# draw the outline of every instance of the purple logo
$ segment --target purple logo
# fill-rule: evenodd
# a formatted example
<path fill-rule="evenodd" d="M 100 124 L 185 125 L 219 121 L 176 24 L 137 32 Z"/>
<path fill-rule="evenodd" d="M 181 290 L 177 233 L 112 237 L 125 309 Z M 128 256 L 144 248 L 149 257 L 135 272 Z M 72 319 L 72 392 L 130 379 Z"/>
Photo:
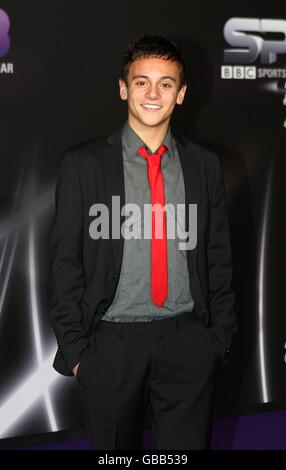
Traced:
<path fill-rule="evenodd" d="M 2 57 L 9 51 L 10 45 L 10 39 L 8 34 L 10 27 L 10 21 L 8 16 L 6 12 L 2 9 L 0 9 L 0 57 Z"/>

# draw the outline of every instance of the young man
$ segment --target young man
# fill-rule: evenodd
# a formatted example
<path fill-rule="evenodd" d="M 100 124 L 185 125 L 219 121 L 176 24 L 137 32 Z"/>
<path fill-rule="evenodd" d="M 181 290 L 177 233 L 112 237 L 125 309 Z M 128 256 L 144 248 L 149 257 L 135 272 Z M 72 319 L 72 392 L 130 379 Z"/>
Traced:
<path fill-rule="evenodd" d="M 62 375 L 76 375 L 84 397 L 86 425 L 93 449 L 141 449 L 146 409 L 150 410 L 152 428 L 157 449 L 208 449 L 210 444 L 213 403 L 217 374 L 224 363 L 236 325 L 234 313 L 234 295 L 231 285 L 232 273 L 230 241 L 222 170 L 216 154 L 172 133 L 170 121 L 175 106 L 183 103 L 187 87 L 184 62 L 176 44 L 160 35 L 145 35 L 134 41 L 126 50 L 119 82 L 120 97 L 128 103 L 128 118 L 123 127 L 108 137 L 102 137 L 70 147 L 64 154 L 60 165 L 56 189 L 56 212 L 52 234 L 51 317 L 59 345 L 53 366 Z M 168 231 L 177 222 L 195 242 L 183 244 L 179 229 L 172 238 Z M 155 208 L 162 208 L 168 204 L 176 210 L 156 213 Z M 145 216 L 145 207 L 153 209 Z"/>

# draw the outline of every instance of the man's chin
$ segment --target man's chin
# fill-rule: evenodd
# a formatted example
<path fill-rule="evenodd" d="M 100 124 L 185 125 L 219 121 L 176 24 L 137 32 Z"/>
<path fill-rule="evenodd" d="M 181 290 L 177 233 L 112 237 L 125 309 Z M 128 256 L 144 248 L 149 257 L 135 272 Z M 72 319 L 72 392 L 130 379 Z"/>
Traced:
<path fill-rule="evenodd" d="M 151 117 L 147 119 L 145 117 L 140 120 L 141 124 L 146 126 L 149 127 L 158 127 L 163 124 L 165 120 L 156 118 L 154 116 L 153 120 L 152 117 Z"/>

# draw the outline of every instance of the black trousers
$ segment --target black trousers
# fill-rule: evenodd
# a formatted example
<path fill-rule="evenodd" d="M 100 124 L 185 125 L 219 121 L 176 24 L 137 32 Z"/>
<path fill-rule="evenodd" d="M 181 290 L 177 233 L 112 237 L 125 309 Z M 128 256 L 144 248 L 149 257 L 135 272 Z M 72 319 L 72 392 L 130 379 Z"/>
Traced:
<path fill-rule="evenodd" d="M 97 325 L 91 337 L 90 346 L 85 352 L 80 363 L 76 377 L 81 386 L 86 425 L 92 449 L 108 450 L 113 449 L 143 449 L 144 420 L 147 408 L 150 412 L 152 429 L 157 449 L 208 449 L 210 445 L 212 422 L 212 415 L 216 381 L 220 365 L 219 356 L 209 331 L 203 327 L 193 311 L 166 319 L 148 322 L 113 322 L 101 320 Z"/>

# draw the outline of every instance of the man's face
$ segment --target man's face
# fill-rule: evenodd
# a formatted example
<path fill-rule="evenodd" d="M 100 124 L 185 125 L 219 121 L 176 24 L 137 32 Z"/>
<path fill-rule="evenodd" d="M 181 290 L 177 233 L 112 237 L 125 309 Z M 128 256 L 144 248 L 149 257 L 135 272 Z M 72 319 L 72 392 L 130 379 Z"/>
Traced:
<path fill-rule="evenodd" d="M 134 124 L 140 127 L 142 126 L 152 127 L 159 126 L 166 122 L 169 122 L 174 108 L 176 104 L 182 104 L 187 87 L 185 84 L 179 91 L 180 78 L 179 67 L 177 62 L 160 58 L 142 58 L 134 61 L 130 67 L 128 77 L 128 88 L 125 83 L 119 78 L 120 95 L 122 100 L 128 100 L 128 116 L 130 124 Z"/>

